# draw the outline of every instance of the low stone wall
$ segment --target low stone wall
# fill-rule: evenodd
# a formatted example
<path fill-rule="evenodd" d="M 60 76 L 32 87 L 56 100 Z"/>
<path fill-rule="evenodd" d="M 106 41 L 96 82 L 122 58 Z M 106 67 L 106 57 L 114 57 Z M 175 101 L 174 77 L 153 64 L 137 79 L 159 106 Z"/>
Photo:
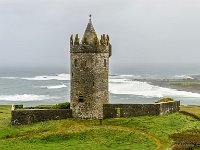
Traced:
<path fill-rule="evenodd" d="M 70 109 L 20 109 L 16 110 L 12 110 L 11 113 L 11 124 L 13 125 L 30 124 L 35 122 L 39 122 L 49 120 L 58 120 L 63 119 L 72 118 L 72 110 Z"/>
<path fill-rule="evenodd" d="M 159 112 L 160 105 L 158 104 L 105 104 L 103 110 L 104 119 L 105 118 L 112 118 L 129 117 L 141 116 L 148 115 L 159 115 L 160 111 Z"/>
<path fill-rule="evenodd" d="M 167 102 L 159 103 L 160 105 L 160 113 L 161 115 L 164 114 L 175 112 L 179 111 L 180 109 L 180 101 L 173 101 L 171 102 Z"/>
<path fill-rule="evenodd" d="M 172 101 L 174 102 L 169 102 L 150 104 L 104 104 L 103 109 L 103 117 L 106 118 L 115 118 L 132 117 L 149 115 L 160 115 L 175 112 L 179 111 L 180 101 Z"/>
<path fill-rule="evenodd" d="M 119 118 L 132 117 L 150 115 L 161 115 L 165 114 L 179 111 L 180 107 L 180 101 L 175 101 L 171 102 L 166 102 L 151 104 L 104 104 L 103 109 L 103 118 Z M 11 124 L 14 125 L 30 124 L 35 122 L 39 122 L 49 120 L 58 120 L 63 119 L 72 118 L 72 110 L 70 109 L 14 109 L 17 107 L 13 106 L 13 108 L 11 112 Z"/>

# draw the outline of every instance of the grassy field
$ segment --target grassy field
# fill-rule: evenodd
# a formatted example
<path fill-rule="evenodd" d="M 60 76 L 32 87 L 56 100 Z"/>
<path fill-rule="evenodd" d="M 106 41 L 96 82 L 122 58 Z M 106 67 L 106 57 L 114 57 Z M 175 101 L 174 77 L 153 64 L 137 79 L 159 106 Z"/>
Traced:
<path fill-rule="evenodd" d="M 195 115 L 199 117 L 200 119 L 200 106 L 190 105 L 188 106 L 181 106 L 181 111 L 184 111 Z"/>
<path fill-rule="evenodd" d="M 151 150 L 158 149 L 163 150 L 172 145 L 172 139 L 176 140 L 183 136 L 187 133 L 187 136 L 191 136 L 192 138 L 194 134 L 199 135 L 200 131 L 200 121 L 197 120 L 189 116 L 180 113 L 176 113 L 162 116 L 147 116 L 130 118 L 112 119 L 106 119 L 103 121 L 103 125 L 100 126 L 98 120 L 78 120 L 74 119 L 58 120 L 47 121 L 33 124 L 29 125 L 17 126 L 13 127 L 9 125 L 10 117 L 10 106 L 0 106 L 0 150 L 19 149 L 50 149 L 54 150 L 65 149 L 69 149 L 76 150 L 80 149 L 103 150 L 101 149 L 108 150 L 114 149 L 119 150 L 147 150 L 145 149 Z"/>

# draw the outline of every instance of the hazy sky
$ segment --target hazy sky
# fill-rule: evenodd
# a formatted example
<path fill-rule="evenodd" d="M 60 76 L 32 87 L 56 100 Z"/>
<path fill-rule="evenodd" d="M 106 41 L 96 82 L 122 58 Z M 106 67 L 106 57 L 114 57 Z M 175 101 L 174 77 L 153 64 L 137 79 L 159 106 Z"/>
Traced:
<path fill-rule="evenodd" d="M 82 35 L 88 22 L 88 16 L 91 12 L 93 24 L 98 35 L 108 32 L 113 48 L 113 54 L 111 58 L 111 67 L 115 67 L 119 64 L 158 63 L 200 63 L 200 0 L 0 0 L 0 66 L 36 66 L 69 67 L 69 40 L 70 34 L 77 34 Z"/>

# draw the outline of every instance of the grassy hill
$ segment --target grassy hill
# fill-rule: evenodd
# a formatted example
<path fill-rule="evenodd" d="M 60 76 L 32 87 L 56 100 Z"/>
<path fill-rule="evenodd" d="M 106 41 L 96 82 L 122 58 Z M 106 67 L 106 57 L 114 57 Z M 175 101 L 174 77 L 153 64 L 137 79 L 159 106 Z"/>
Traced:
<path fill-rule="evenodd" d="M 54 150 L 64 149 L 79 150 L 77 149 L 106 150 L 113 150 L 111 149 L 122 150 L 151 150 L 158 149 L 162 150 L 172 146 L 172 139 L 176 140 L 182 138 L 186 135 L 191 137 L 193 141 L 195 136 L 197 142 L 200 141 L 200 121 L 190 116 L 181 113 L 177 113 L 161 116 L 147 116 L 130 118 L 110 119 L 106 119 L 103 121 L 103 125 L 99 125 L 99 120 L 78 120 L 74 119 L 58 120 L 47 121 L 28 125 L 17 126 L 13 127 L 9 125 L 10 119 L 10 106 L 0 106 L 0 150 L 19 149 L 41 149 L 39 150 L 46 149 Z M 195 108 L 195 112 L 197 111 Z"/>
<path fill-rule="evenodd" d="M 190 105 L 186 106 L 181 106 L 181 111 L 184 111 L 195 115 L 200 118 L 200 106 L 194 105 Z"/>

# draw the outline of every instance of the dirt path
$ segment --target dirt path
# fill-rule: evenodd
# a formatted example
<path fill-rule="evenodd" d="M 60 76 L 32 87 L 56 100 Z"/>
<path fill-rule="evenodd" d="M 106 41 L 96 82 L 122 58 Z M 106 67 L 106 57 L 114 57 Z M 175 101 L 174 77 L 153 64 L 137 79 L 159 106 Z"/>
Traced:
<path fill-rule="evenodd" d="M 98 128 L 111 129 L 119 130 L 124 131 L 130 131 L 135 133 L 142 134 L 149 138 L 150 139 L 151 139 L 156 142 L 157 146 L 158 147 L 154 150 L 163 150 L 167 148 L 163 145 L 161 139 L 156 136 L 150 133 L 144 132 L 144 131 L 132 128 L 119 126 L 113 126 L 109 125 L 107 126 L 98 126 Z M 95 128 L 97 128 L 96 126 Z"/>

